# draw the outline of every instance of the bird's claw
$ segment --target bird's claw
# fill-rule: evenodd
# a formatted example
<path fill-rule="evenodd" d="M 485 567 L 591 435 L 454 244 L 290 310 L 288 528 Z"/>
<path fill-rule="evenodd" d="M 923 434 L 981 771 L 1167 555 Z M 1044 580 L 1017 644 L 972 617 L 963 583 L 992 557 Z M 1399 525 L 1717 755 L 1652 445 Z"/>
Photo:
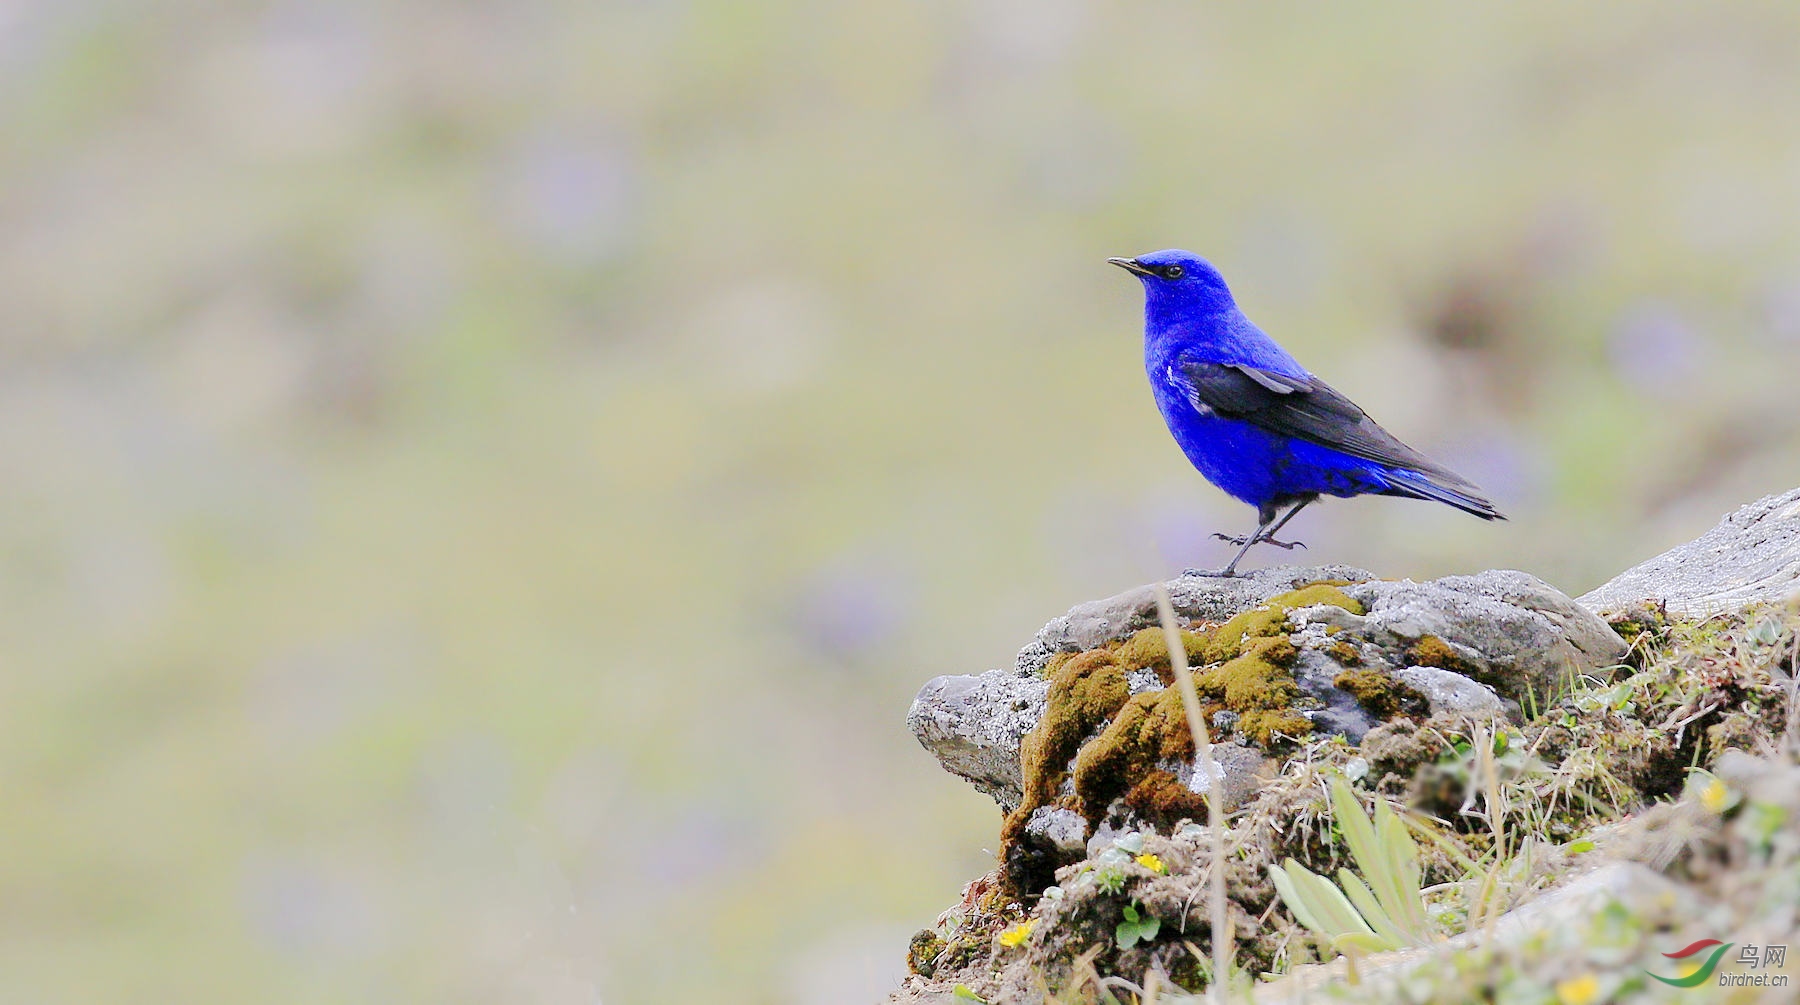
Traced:
<path fill-rule="evenodd" d="M 1256 543 L 1272 545 L 1287 550 L 1297 548 L 1306 549 L 1306 545 L 1301 541 L 1284 542 L 1269 538 L 1255 538 Z M 1212 537 L 1236 546 L 1244 546 L 1252 539 L 1242 535 L 1231 535 L 1215 532 Z"/>
<path fill-rule="evenodd" d="M 1230 568 L 1218 570 L 1202 570 L 1192 568 L 1183 570 L 1183 576 L 1188 577 L 1211 578 L 1234 578 L 1239 575 L 1234 569 Z"/>

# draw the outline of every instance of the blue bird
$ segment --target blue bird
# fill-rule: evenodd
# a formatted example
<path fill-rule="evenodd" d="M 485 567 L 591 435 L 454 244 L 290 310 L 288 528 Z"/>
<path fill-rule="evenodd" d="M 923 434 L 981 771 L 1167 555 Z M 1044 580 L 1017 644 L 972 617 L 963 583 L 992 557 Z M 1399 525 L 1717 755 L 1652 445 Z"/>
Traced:
<path fill-rule="evenodd" d="M 1302 544 L 1275 540 L 1274 534 L 1319 496 L 1385 495 L 1439 501 L 1487 520 L 1505 518 L 1476 486 L 1397 440 L 1347 398 L 1316 378 L 1242 313 L 1218 270 L 1201 258 L 1183 250 L 1165 250 L 1137 257 L 1107 259 L 1137 276 L 1145 289 L 1145 365 L 1157 405 L 1172 435 L 1191 463 L 1215 486 L 1258 510 L 1258 527 L 1247 536 L 1213 535 L 1241 547 L 1228 565 L 1217 571 L 1186 570 L 1188 575 L 1233 577 L 1239 560 L 1258 542 L 1289 549 Z"/>

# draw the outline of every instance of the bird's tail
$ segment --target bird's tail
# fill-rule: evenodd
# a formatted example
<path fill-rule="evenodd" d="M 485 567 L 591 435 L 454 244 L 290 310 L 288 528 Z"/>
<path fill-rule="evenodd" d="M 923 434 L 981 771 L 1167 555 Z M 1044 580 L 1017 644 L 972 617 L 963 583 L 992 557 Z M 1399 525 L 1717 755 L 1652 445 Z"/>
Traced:
<path fill-rule="evenodd" d="M 1390 488 L 1387 494 L 1441 502 L 1486 520 L 1506 519 L 1504 515 L 1473 484 L 1445 469 L 1425 470 L 1389 469 L 1385 472 Z"/>

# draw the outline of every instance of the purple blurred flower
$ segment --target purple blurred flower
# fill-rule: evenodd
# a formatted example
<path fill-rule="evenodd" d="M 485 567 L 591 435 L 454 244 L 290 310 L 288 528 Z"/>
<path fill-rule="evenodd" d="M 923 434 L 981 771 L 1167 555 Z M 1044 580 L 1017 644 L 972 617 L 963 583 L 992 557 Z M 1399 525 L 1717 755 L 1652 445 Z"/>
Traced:
<path fill-rule="evenodd" d="M 863 655 L 890 641 L 911 620 L 913 604 L 911 579 L 893 563 L 873 556 L 845 556 L 817 569 L 801 580 L 791 616 L 796 632 L 806 644 L 830 658 L 846 659 Z"/>
<path fill-rule="evenodd" d="M 502 171 L 499 212 L 504 223 L 540 254 L 575 264 L 601 263 L 625 253 L 632 244 L 641 200 L 641 186 L 634 159 L 621 143 L 607 136 L 576 136 L 545 134 L 531 138 L 514 150 Z"/>
<path fill-rule="evenodd" d="M 1664 392 L 1683 384 L 1702 360 L 1702 342 L 1688 322 L 1671 306 L 1657 302 L 1643 302 L 1627 311 L 1615 327 L 1607 345 L 1611 361 L 1620 377 L 1643 392 Z"/>

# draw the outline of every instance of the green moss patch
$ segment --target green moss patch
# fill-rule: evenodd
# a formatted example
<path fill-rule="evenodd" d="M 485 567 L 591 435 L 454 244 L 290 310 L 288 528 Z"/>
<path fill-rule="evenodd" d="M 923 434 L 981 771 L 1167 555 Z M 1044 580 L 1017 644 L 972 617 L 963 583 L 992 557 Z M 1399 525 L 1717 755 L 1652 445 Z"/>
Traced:
<path fill-rule="evenodd" d="M 1130 696 L 1124 670 L 1112 654 L 1104 649 L 1085 652 L 1064 663 L 1051 684 L 1044 719 L 1022 740 L 1021 757 L 1026 789 L 1024 810 L 1048 803 L 1084 737 L 1112 717 Z"/>
<path fill-rule="evenodd" d="M 1057 863 L 1051 851 L 1024 847 L 1024 828 L 1034 811 L 1053 804 L 1078 812 L 1094 827 L 1120 798 L 1143 819 L 1169 822 L 1201 815 L 1204 801 L 1160 765 L 1193 759 L 1193 741 L 1173 676 L 1166 636 L 1160 628 L 1147 628 L 1099 648 L 1052 657 L 1044 672 L 1052 679 L 1044 720 L 1021 741 L 1023 799 L 1001 830 L 1003 869 L 1010 890 L 1030 894 L 1048 883 Z M 1220 624 L 1179 633 L 1208 716 L 1224 709 L 1238 714 L 1237 732 L 1265 748 L 1308 737 L 1312 722 L 1291 707 L 1303 694 L 1289 669 L 1298 652 L 1288 638 L 1290 610 L 1328 603 L 1361 615 L 1363 607 L 1342 592 L 1340 583 L 1319 583 L 1294 590 Z M 1127 672 L 1153 669 L 1165 685 L 1164 690 L 1130 696 Z"/>
<path fill-rule="evenodd" d="M 1003 824 L 1001 839 L 1007 874 L 1016 884 L 1026 876 L 1036 877 L 1031 882 L 1048 882 L 1042 877 L 1053 872 L 1056 863 L 1025 847 L 1020 840 L 1032 812 L 1052 803 L 1084 738 L 1112 717 L 1130 697 L 1124 669 L 1110 650 L 1097 648 L 1060 661 L 1049 690 L 1045 715 L 1036 728 L 1021 740 L 1022 802 Z"/>
<path fill-rule="evenodd" d="M 1342 591 L 1341 587 L 1353 584 L 1343 580 L 1327 580 L 1310 584 L 1273 598 L 1270 603 L 1290 609 L 1321 605 L 1338 607 L 1354 615 L 1361 616 L 1366 613 L 1365 607 Z"/>
<path fill-rule="evenodd" d="M 1219 701 L 1227 708 L 1241 713 L 1289 705 L 1300 696 L 1299 686 L 1286 669 L 1297 655 L 1297 649 L 1284 637 L 1253 640 L 1241 656 L 1197 674 L 1195 681 L 1196 688 L 1203 697 Z"/>
<path fill-rule="evenodd" d="M 1665 637 L 1671 623 L 1665 610 L 1648 603 L 1639 603 L 1620 611 L 1609 614 L 1606 619 L 1615 632 L 1630 646 L 1637 647 L 1641 637 L 1646 643 Z"/>
<path fill-rule="evenodd" d="M 1074 765 L 1075 790 L 1080 810 L 1092 825 L 1103 818 L 1110 803 L 1148 775 L 1159 761 L 1191 759 L 1196 752 L 1180 697 L 1175 688 L 1133 696 L 1096 739 L 1082 747 Z"/>
<path fill-rule="evenodd" d="M 1351 694 L 1366 711 L 1380 719 L 1389 719 L 1399 715 L 1420 715 L 1428 711 L 1429 703 L 1420 692 L 1401 681 L 1379 671 L 1364 669 L 1351 669 L 1338 674 L 1334 679 L 1333 684 Z"/>
<path fill-rule="evenodd" d="M 1462 656 L 1448 643 L 1434 635 L 1424 635 L 1417 640 L 1407 649 L 1406 657 L 1413 665 L 1440 668 L 1472 677 L 1476 675 L 1478 668 Z"/>
<path fill-rule="evenodd" d="M 1340 640 L 1335 640 L 1326 648 L 1326 652 L 1339 663 L 1349 667 L 1354 667 L 1360 665 L 1362 661 L 1361 651 L 1353 644 Z"/>
<path fill-rule="evenodd" d="M 915 933 L 910 941 L 907 959 L 908 968 L 911 973 L 929 977 L 935 972 L 937 960 L 946 947 L 946 941 L 935 932 L 928 928 Z"/>
<path fill-rule="evenodd" d="M 1210 631 L 1205 663 L 1222 662 L 1240 656 L 1246 644 L 1256 639 L 1285 635 L 1291 628 L 1287 621 L 1288 612 L 1297 608 L 1322 605 L 1336 606 L 1358 616 L 1365 613 L 1363 606 L 1345 594 L 1339 587 L 1345 584 L 1333 581 L 1311 584 L 1277 596 L 1261 607 L 1242 612 Z"/>
<path fill-rule="evenodd" d="M 1153 669 L 1166 687 L 1173 682 L 1173 671 L 1165 633 L 1161 627 L 1140 630 L 1116 645 L 1112 650 L 1115 659 L 1127 669 Z M 1180 634 L 1187 661 L 1191 667 L 1206 662 L 1209 641 L 1206 635 L 1191 630 L 1181 630 Z"/>

